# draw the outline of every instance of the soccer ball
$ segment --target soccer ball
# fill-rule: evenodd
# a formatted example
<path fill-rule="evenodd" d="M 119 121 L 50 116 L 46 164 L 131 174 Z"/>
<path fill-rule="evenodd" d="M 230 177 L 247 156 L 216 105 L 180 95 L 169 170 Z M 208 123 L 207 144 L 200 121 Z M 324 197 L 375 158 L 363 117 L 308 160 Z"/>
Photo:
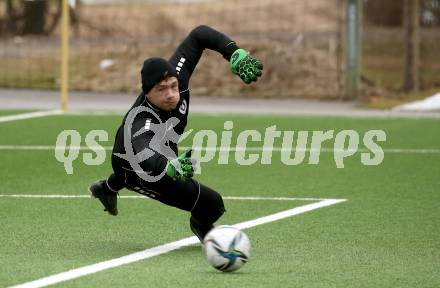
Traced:
<path fill-rule="evenodd" d="M 230 272 L 235 271 L 242 267 L 248 260 L 250 255 L 250 242 L 248 236 L 243 232 L 241 230 L 231 226 L 223 225 L 213 229 L 205 236 L 204 240 L 203 251 L 208 262 L 215 268 L 224 272 Z"/>

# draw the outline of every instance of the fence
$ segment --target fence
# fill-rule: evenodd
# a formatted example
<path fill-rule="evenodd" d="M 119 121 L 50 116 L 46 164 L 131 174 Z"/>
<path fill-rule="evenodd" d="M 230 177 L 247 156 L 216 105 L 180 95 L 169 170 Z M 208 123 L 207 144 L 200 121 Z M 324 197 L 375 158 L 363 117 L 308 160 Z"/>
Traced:
<path fill-rule="evenodd" d="M 265 65 L 264 75 L 259 85 L 243 86 L 230 72 L 228 64 L 218 55 L 207 50 L 192 79 L 192 90 L 194 95 L 286 97 L 338 98 L 341 94 L 341 32 L 343 9 L 341 0 L 315 0 L 311 1 L 293 0 L 236 0 L 206 1 L 126 1 L 122 4 L 102 4 L 110 1 L 85 1 L 77 5 L 73 14 L 70 47 L 70 75 L 69 86 L 73 90 L 114 91 L 139 91 L 139 72 L 143 59 L 152 56 L 169 57 L 182 39 L 198 24 L 207 24 L 227 34 L 242 46 L 261 59 Z M 11 34 L 3 33 L 0 48 L 0 85 L 8 87 L 27 87 L 56 89 L 59 85 L 59 30 L 58 26 L 46 36 Z M 47 8 L 54 16 L 58 10 L 59 1 L 48 1 Z M 5 13 L 7 9 L 3 7 L 1 12 Z"/>
<path fill-rule="evenodd" d="M 363 33 L 363 68 L 362 72 L 364 87 L 368 90 L 364 93 L 381 94 L 400 93 L 405 85 L 405 60 L 407 56 L 404 43 L 413 39 L 405 39 L 404 14 L 404 4 L 410 5 L 417 1 L 418 8 L 419 28 L 415 35 L 419 40 L 419 48 L 420 56 L 416 64 L 418 78 L 421 94 L 428 95 L 440 89 L 440 0 L 368 0 L 364 2 Z"/>
<path fill-rule="evenodd" d="M 200 24 L 207 24 L 227 34 L 265 63 L 265 69 L 261 81 L 256 85 L 243 85 L 230 73 L 228 65 L 220 56 L 207 50 L 192 78 L 191 86 L 193 95 L 323 98 L 342 98 L 345 92 L 345 42 L 346 0 L 232 0 L 152 1 L 84 0 L 76 2 L 75 9 L 71 10 L 70 70 L 69 88 L 74 90 L 138 92 L 140 87 L 139 71 L 143 60 L 151 56 L 169 57 L 179 43 L 192 28 Z M 4 0 L 0 4 L 0 87 L 9 87 L 58 89 L 60 84 L 60 27 L 59 22 L 60 0 Z M 363 0 L 362 85 L 364 94 L 385 93 L 399 91 L 403 84 L 404 34 L 401 21 L 395 19 L 403 11 L 388 9 L 389 4 L 404 1 L 386 0 Z M 422 13 L 420 78 L 422 90 L 436 89 L 439 85 L 440 47 L 438 0 L 423 0 Z M 37 8 L 26 8 L 31 2 L 45 11 L 44 20 L 33 26 L 28 24 L 30 18 L 25 16 Z M 40 29 L 36 36 L 32 29 Z"/>

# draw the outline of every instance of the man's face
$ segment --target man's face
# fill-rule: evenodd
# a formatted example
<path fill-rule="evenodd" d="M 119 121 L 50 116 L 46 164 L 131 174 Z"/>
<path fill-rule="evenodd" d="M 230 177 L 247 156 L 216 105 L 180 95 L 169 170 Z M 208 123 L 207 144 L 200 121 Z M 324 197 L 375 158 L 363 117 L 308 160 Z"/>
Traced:
<path fill-rule="evenodd" d="M 153 87 L 147 96 L 148 100 L 154 105 L 160 109 L 168 112 L 175 109 L 180 99 L 178 84 L 178 80 L 175 76 L 171 76 L 160 82 Z"/>

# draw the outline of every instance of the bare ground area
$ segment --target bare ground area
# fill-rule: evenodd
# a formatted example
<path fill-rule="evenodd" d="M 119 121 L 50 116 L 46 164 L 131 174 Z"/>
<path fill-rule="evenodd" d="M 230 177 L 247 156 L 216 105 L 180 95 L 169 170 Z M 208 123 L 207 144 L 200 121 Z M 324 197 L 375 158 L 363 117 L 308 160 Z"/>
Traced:
<path fill-rule="evenodd" d="M 290 0 L 261 1 L 255 0 L 223 0 L 172 4 L 159 1 L 153 3 L 114 5 L 83 5 L 77 11 L 76 21 L 72 27 L 70 57 L 70 90 L 81 91 L 136 93 L 140 87 L 140 68 L 144 59 L 153 56 L 169 57 L 180 42 L 196 25 L 207 24 L 229 35 L 241 46 L 263 61 L 265 67 L 263 76 L 257 84 L 245 85 L 231 73 L 227 62 L 217 53 L 206 50 L 191 80 L 192 95 L 252 98 L 268 98 L 285 99 L 290 98 L 335 100 L 343 98 L 345 77 L 344 66 L 344 13 L 343 0 L 316 0 L 312 1 Z M 366 24 L 363 35 L 363 55 L 362 88 L 363 100 L 375 106 L 387 106 L 391 103 L 399 103 L 430 95 L 439 89 L 440 29 L 423 29 L 421 36 L 421 94 L 407 95 L 400 90 L 403 84 L 403 31 L 399 28 L 370 27 Z M 1 39 L 0 44 L 0 87 L 57 89 L 60 84 L 59 72 L 60 52 L 59 29 L 47 37 L 20 37 Z M 111 60 L 111 66 L 100 68 L 103 60 Z"/>
<path fill-rule="evenodd" d="M 71 48 L 70 89 L 106 92 L 136 92 L 139 88 L 139 70 L 144 59 L 151 56 L 169 57 L 185 35 L 198 25 L 207 24 L 231 36 L 241 46 L 262 60 L 265 66 L 263 77 L 256 85 L 243 85 L 237 77 L 231 74 L 228 63 L 219 55 L 210 51 L 206 52 L 194 74 L 191 85 L 194 95 L 233 97 L 287 98 L 291 97 L 321 99 L 340 98 L 342 87 L 340 44 L 341 6 L 338 0 L 316 0 L 312 1 L 292 0 L 255 1 L 243 0 L 225 0 L 203 3 L 179 4 L 146 4 L 81 6 L 77 25 L 72 28 Z M 59 45 L 56 40 L 60 32 L 56 31 L 50 40 L 42 38 L 12 39 L 6 49 L 0 49 L 0 55 L 16 55 L 5 59 L 0 59 L 2 66 L 17 67 L 14 77 L 8 72 L 4 73 L 2 82 L 11 81 L 23 81 L 18 87 L 37 87 L 44 88 L 59 87 L 58 73 Z M 99 65 L 103 59 L 110 59 L 114 62 L 111 67 L 102 70 Z M 29 82 L 23 77 L 34 77 Z"/>

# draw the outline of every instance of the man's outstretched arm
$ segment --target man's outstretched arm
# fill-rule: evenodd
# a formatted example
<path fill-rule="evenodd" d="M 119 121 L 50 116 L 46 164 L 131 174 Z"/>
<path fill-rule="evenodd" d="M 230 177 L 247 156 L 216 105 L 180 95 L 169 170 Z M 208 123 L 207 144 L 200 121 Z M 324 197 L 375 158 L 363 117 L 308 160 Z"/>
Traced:
<path fill-rule="evenodd" d="M 177 49 L 170 61 L 176 68 L 179 74 L 179 78 L 187 84 L 205 48 L 219 52 L 230 63 L 233 73 L 238 75 L 245 83 L 250 83 L 257 80 L 261 73 L 263 67 L 261 62 L 251 56 L 244 50 L 239 48 L 236 43 L 224 34 L 206 25 L 200 25 L 191 31 L 189 35 L 184 40 Z"/>

